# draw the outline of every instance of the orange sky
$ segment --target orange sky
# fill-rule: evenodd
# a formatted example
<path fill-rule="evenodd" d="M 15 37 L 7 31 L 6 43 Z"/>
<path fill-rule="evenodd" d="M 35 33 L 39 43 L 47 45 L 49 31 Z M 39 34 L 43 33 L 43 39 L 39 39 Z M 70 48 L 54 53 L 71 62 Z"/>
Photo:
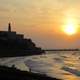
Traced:
<path fill-rule="evenodd" d="M 37 46 L 41 46 L 43 48 L 80 48 L 80 32 L 79 28 L 80 30 L 79 24 L 80 26 L 80 10 L 79 12 L 80 8 L 80 0 L 0 0 L 0 29 L 2 30 L 6 30 L 7 28 L 7 24 L 9 21 L 11 22 L 13 27 L 12 28 L 12 29 L 18 31 L 16 32 L 25 34 L 25 37 L 31 38 L 37 45 Z M 72 17 L 72 19 L 75 19 L 78 25 L 78 30 L 76 34 L 71 36 L 67 35 L 62 31 L 62 27 L 65 23 L 65 22 L 68 17 Z"/>

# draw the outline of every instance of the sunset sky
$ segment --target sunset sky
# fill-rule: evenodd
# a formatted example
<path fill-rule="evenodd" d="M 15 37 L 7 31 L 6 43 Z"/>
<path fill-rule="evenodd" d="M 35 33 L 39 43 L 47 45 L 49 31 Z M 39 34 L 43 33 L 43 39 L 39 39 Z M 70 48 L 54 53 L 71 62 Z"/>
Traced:
<path fill-rule="evenodd" d="M 24 34 L 26 38 L 30 38 L 39 46 L 46 49 L 47 48 L 80 48 L 80 0 L 0 0 L 0 29 L 3 30 L 7 30 L 7 26 L 8 22 L 11 22 L 12 24 L 12 29 L 16 31 L 18 32 L 16 33 L 22 33 Z M 66 32 L 68 29 L 68 27 L 72 27 L 71 26 L 75 28 L 73 29 L 76 29 L 75 33 L 72 35 L 67 34 Z M 66 25 L 66 29 L 65 27 Z M 69 34 L 69 31 L 68 32 Z"/>

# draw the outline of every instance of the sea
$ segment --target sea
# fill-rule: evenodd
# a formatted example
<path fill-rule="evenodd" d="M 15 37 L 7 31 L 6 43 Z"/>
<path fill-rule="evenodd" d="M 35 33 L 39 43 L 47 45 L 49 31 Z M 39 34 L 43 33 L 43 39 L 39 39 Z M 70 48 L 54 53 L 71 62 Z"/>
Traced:
<path fill-rule="evenodd" d="M 24 71 L 28 71 L 30 70 L 34 73 L 38 73 L 47 75 L 48 76 L 58 78 L 64 80 L 80 80 L 80 51 L 46 51 L 46 53 L 42 55 L 27 56 L 23 57 L 14 57 L 4 58 L 0 58 L 0 65 L 4 65 L 10 67 L 14 66 L 13 65 L 17 68 Z"/>

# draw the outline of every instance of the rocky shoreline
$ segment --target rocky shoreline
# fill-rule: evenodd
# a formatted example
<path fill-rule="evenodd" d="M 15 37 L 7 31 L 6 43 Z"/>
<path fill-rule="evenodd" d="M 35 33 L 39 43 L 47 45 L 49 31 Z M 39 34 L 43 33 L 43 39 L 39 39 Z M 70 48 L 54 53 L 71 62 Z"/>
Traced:
<path fill-rule="evenodd" d="M 59 79 L 48 77 L 48 76 L 44 74 L 41 74 L 37 73 L 39 74 L 35 73 L 34 73 L 26 71 L 22 71 L 18 69 L 13 66 L 12 67 L 0 66 L 0 80 L 61 80 Z"/>

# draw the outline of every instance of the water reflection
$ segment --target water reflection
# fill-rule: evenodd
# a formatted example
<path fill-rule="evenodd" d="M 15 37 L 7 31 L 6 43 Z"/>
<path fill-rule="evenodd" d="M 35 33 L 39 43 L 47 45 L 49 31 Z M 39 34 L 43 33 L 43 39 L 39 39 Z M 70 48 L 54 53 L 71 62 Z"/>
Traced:
<path fill-rule="evenodd" d="M 28 70 L 28 68 L 32 68 L 30 69 L 34 72 L 43 73 L 41 74 L 46 74 L 52 77 L 55 77 L 66 80 L 80 80 L 80 76 L 77 76 L 77 72 L 79 72 L 80 70 L 80 61 L 79 56 L 80 58 L 80 52 L 47 52 L 47 54 L 38 56 L 25 57 L 7 58 L 0 59 L 0 63 L 1 65 L 5 65 L 11 67 L 13 64 L 18 68 L 22 70 Z M 77 70 L 76 71 L 75 73 L 71 73 L 70 71 L 62 69 L 64 66 L 69 68 L 73 70 Z"/>
<path fill-rule="evenodd" d="M 75 76 L 76 75 L 65 75 L 63 76 L 65 80 L 80 80 L 80 78 Z"/>

